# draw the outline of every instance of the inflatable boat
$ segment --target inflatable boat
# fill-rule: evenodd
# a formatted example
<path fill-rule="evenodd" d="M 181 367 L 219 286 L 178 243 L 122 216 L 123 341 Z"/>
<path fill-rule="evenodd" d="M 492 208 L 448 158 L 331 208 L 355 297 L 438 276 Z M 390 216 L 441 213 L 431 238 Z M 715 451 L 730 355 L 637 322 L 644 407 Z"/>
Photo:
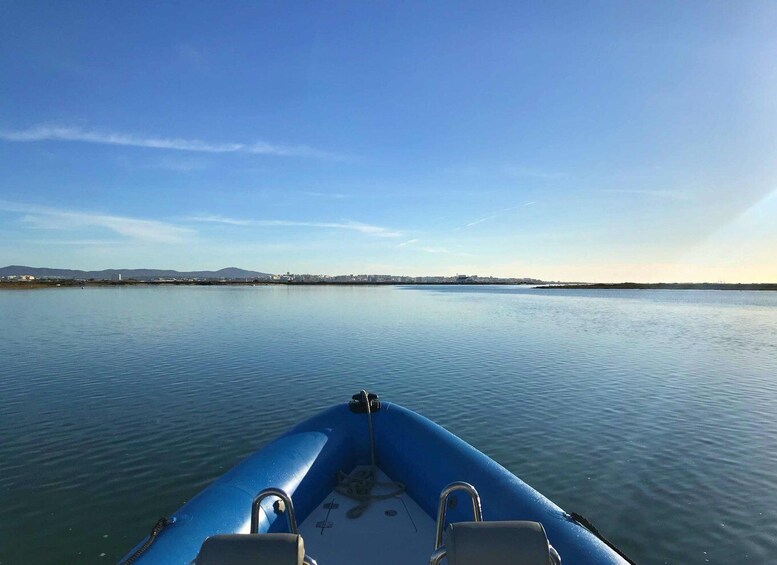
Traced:
<path fill-rule="evenodd" d="M 442 427 L 412 411 L 361 390 L 350 402 L 335 406 L 303 422 L 238 464 L 167 518 L 160 519 L 148 535 L 122 559 L 121 564 L 134 564 L 381 565 L 547 565 L 618 564 L 633 563 L 580 515 L 569 514 L 482 453 Z"/>

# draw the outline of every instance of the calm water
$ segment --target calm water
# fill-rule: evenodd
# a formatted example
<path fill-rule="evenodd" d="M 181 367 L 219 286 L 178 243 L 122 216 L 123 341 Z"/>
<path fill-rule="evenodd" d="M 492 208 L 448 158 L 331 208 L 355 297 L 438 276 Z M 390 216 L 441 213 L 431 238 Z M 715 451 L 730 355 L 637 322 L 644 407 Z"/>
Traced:
<path fill-rule="evenodd" d="M 586 515 L 639 563 L 768 563 L 777 561 L 777 293 L 670 291 L 555 291 L 488 287 L 390 288 L 216 287 L 66 289 L 0 292 L 0 563 L 113 563 L 153 525 L 242 458 L 296 422 L 364 387 L 430 416 L 510 469 L 563 507 Z"/>

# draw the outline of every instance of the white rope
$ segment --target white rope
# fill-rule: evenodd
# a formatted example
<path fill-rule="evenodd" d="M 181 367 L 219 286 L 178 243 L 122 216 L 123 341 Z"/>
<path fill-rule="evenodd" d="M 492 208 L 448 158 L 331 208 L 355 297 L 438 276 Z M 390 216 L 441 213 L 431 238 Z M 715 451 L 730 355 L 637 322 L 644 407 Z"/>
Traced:
<path fill-rule="evenodd" d="M 377 480 L 377 472 L 374 437 L 370 402 L 368 393 L 362 389 L 361 394 L 365 402 L 368 419 L 370 448 L 371 464 L 369 468 L 356 469 L 349 474 L 338 471 L 338 483 L 334 490 L 343 495 L 358 501 L 358 505 L 350 509 L 347 513 L 348 518 L 357 518 L 362 515 L 372 500 L 381 500 L 395 497 L 404 492 L 406 488 L 403 483 L 395 481 L 381 482 Z M 376 494 L 372 492 L 375 487 L 393 490 L 384 493 Z"/>

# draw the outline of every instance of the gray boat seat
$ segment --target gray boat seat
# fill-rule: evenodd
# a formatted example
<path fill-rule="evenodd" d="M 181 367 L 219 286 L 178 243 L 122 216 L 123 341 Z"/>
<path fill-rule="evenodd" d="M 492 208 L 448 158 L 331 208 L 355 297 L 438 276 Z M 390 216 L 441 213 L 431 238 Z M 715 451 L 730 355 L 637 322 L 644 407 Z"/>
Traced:
<path fill-rule="evenodd" d="M 492 521 L 490 522 L 462 522 L 450 524 L 444 535 L 444 551 L 448 565 L 560 565 L 560 559 L 557 552 L 550 545 L 544 528 L 541 523 L 530 521 Z"/>
<path fill-rule="evenodd" d="M 302 538 L 299 534 L 277 533 L 271 534 L 240 534 L 218 535 L 209 537 L 205 540 L 195 561 L 194 565 L 303 565 L 305 561 L 304 543 Z"/>

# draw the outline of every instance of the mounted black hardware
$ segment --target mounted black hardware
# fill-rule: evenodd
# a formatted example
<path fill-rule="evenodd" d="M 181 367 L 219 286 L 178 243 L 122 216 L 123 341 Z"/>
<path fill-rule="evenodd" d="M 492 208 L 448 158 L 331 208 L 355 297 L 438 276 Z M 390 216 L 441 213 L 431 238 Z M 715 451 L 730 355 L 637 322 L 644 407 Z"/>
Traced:
<path fill-rule="evenodd" d="M 359 392 L 353 396 L 351 401 L 349 403 L 349 409 L 354 413 L 366 413 L 367 411 L 363 393 Z M 378 395 L 374 393 L 368 393 L 368 396 L 370 404 L 370 412 L 374 413 L 380 411 L 381 406 Z"/>

